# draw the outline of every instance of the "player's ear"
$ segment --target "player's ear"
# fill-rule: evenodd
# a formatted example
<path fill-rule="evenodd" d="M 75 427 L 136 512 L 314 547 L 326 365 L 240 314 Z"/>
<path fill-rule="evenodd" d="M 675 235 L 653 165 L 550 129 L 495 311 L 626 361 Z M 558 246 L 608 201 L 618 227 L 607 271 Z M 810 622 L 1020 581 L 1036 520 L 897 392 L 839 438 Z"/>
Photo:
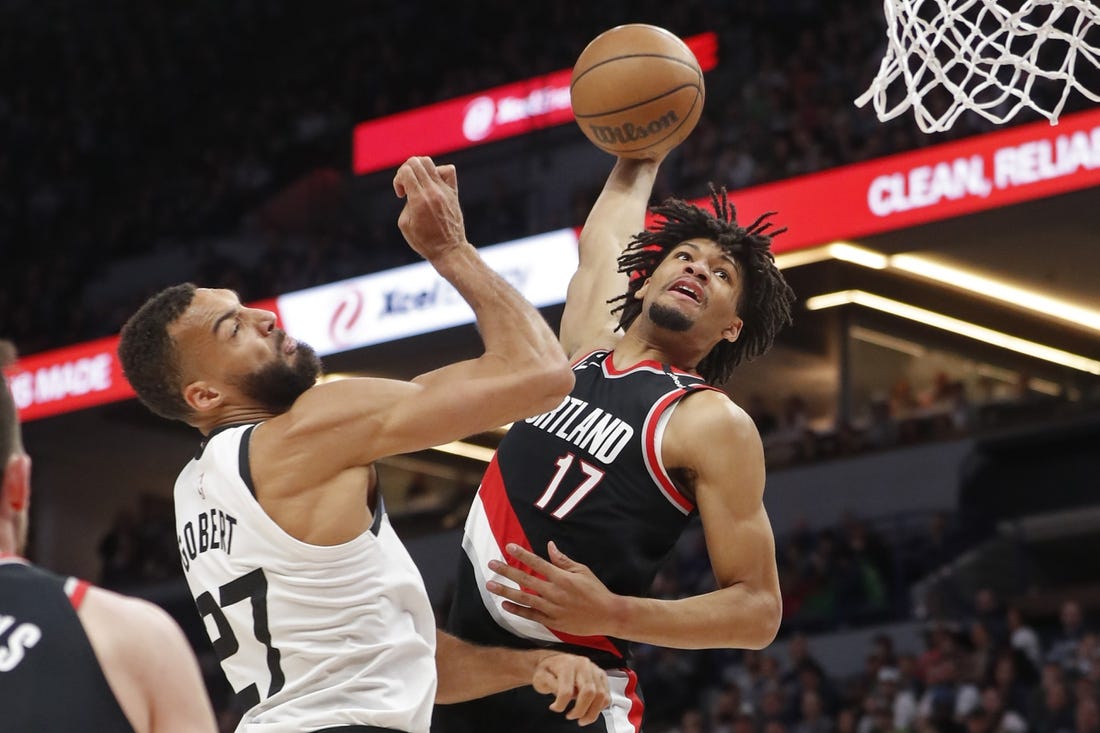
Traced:
<path fill-rule="evenodd" d="M 650 286 L 651 278 L 646 278 L 642 285 L 635 293 L 633 297 L 637 300 L 643 300 Z"/>
<path fill-rule="evenodd" d="M 10 457 L 4 469 L 0 486 L 0 500 L 2 504 L 0 511 L 16 513 L 20 512 L 26 508 L 29 502 L 30 486 L 31 458 L 25 453 L 19 452 Z"/>
<path fill-rule="evenodd" d="M 743 319 L 737 318 L 728 326 L 722 331 L 722 339 L 732 343 L 738 339 L 743 326 Z"/>
<path fill-rule="evenodd" d="M 224 400 L 224 394 L 216 387 L 205 381 L 200 381 L 190 383 L 184 387 L 183 396 L 186 403 L 194 410 L 198 412 L 204 412 L 219 406 Z"/>

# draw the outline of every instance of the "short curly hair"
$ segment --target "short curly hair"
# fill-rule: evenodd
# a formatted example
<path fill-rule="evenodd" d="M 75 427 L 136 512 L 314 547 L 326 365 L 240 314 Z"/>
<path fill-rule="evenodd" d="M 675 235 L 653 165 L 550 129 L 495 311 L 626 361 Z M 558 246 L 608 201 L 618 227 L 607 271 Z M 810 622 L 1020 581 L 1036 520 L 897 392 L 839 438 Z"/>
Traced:
<path fill-rule="evenodd" d="M 193 301 L 197 287 L 191 283 L 184 283 L 164 289 L 147 300 L 127 321 L 121 331 L 118 355 L 124 374 L 142 402 L 153 412 L 165 418 L 186 421 L 193 411 L 182 396 L 182 376 L 176 344 L 168 332 L 169 325 L 179 318 Z"/>
<path fill-rule="evenodd" d="M 619 258 L 619 271 L 631 275 L 627 292 L 608 302 L 623 301 L 611 313 L 620 313 L 619 327 L 625 331 L 641 312 L 642 304 L 634 295 L 674 248 L 691 239 L 709 239 L 737 262 L 742 288 L 737 310 L 744 323 L 740 336 L 735 342 L 721 341 L 694 367 L 709 384 L 716 385 L 726 382 L 737 365 L 761 355 L 771 348 L 779 331 L 792 322 L 792 311 L 795 295 L 776 265 L 770 248 L 772 237 L 783 232 L 785 228 L 769 231 L 773 226 L 769 220 L 775 212 L 765 213 L 745 228 L 736 223 L 736 210 L 728 200 L 726 188 L 711 184 L 711 212 L 680 199 L 670 198 L 651 211 L 662 219 L 634 237 Z"/>

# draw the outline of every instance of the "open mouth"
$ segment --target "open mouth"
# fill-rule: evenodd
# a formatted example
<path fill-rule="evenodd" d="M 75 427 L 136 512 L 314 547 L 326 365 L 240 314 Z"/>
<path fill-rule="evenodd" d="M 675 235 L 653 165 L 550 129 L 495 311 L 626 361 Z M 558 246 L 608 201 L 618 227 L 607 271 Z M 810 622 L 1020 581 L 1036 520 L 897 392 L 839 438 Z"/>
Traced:
<path fill-rule="evenodd" d="M 703 293 L 697 284 L 685 279 L 679 279 L 668 289 L 671 292 L 676 293 L 688 298 L 697 303 L 701 303 L 703 298 Z"/>

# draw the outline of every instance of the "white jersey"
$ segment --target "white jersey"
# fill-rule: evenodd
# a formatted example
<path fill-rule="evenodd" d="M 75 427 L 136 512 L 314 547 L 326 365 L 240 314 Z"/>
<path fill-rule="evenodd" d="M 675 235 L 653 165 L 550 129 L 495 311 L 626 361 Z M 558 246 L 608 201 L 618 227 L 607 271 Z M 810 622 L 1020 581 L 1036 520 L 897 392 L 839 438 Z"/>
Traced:
<path fill-rule="evenodd" d="M 254 498 L 248 460 L 248 440 L 255 425 L 240 425 L 215 431 L 177 479 L 174 495 L 177 537 L 186 578 L 227 679 L 248 709 L 238 729 L 238 733 L 298 733 L 345 725 L 369 725 L 416 733 L 428 732 L 436 686 L 434 615 L 418 570 L 388 521 L 379 497 L 371 528 L 353 540 L 337 546 L 313 546 L 289 536 L 265 512 Z"/>

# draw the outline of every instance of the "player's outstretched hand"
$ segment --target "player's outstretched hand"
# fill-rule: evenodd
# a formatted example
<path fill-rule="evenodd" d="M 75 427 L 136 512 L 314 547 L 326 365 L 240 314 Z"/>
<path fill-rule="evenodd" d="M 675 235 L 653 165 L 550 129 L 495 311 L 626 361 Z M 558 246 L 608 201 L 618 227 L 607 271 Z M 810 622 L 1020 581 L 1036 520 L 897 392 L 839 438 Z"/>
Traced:
<path fill-rule="evenodd" d="M 491 571 L 518 584 L 518 588 L 491 580 L 485 585 L 488 591 L 505 599 L 502 606 L 505 611 L 540 623 L 555 630 L 579 636 L 600 635 L 616 635 L 614 625 L 619 613 L 620 597 L 608 590 L 586 565 L 574 561 L 568 557 L 551 540 L 548 544 L 548 554 L 552 563 L 515 544 L 507 544 L 506 552 L 530 570 L 521 569 L 493 560 L 488 566 Z"/>
<path fill-rule="evenodd" d="M 577 721 L 582 726 L 593 723 L 610 703 L 610 692 L 606 673 L 587 658 L 566 653 L 552 653 L 540 660 L 533 677 L 532 684 L 536 692 L 555 695 L 554 700 L 548 707 L 555 712 L 565 712 L 572 701 L 573 705 L 564 716 L 568 719 Z"/>
<path fill-rule="evenodd" d="M 453 165 L 436 166 L 430 157 L 411 157 L 398 169 L 393 182 L 395 194 L 399 197 L 406 198 L 406 202 L 398 220 L 398 226 L 411 248 L 426 259 L 431 260 L 466 242 L 464 222 L 458 196 L 456 171 Z"/>

